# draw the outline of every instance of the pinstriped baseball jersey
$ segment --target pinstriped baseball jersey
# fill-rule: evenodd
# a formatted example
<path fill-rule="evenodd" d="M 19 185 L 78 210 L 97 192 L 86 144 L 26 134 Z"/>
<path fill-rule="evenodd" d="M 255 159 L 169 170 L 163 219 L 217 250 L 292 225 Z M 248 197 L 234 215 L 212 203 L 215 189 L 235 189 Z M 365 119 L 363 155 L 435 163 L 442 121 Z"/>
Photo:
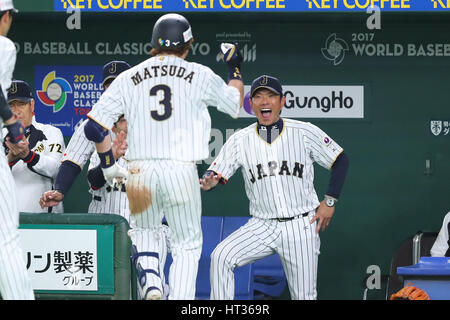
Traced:
<path fill-rule="evenodd" d="M 209 169 L 221 174 L 227 179 L 231 177 L 240 166 L 242 171 L 246 192 L 250 202 L 250 215 L 264 219 L 293 217 L 310 211 L 318 207 L 320 203 L 313 185 L 314 179 L 314 162 L 330 170 L 334 162 L 343 149 L 324 132 L 316 126 L 310 123 L 288 119 L 283 119 L 284 124 L 281 132 L 277 138 L 270 144 L 265 141 L 258 132 L 256 123 L 249 126 L 237 132 L 229 138 Z"/>
<path fill-rule="evenodd" d="M 89 191 L 93 197 L 88 209 L 88 213 L 105 213 L 118 214 L 125 218 L 129 222 L 129 204 L 128 199 L 126 193 L 125 184 L 117 187 L 112 187 L 106 184 L 99 189 L 95 190 L 94 191 L 91 187 Z M 98 154 L 95 152 L 90 159 L 89 170 L 96 167 L 100 164 L 100 160 Z M 120 165 L 125 168 L 127 168 L 127 161 L 122 157 L 116 162 Z"/>
<path fill-rule="evenodd" d="M 62 161 L 70 161 L 78 165 L 82 169 L 88 160 L 90 160 L 89 169 L 93 168 L 100 163 L 98 155 L 95 151 L 95 144 L 87 139 L 84 133 L 84 126 L 88 120 L 86 118 L 75 131 L 64 154 Z M 112 190 L 109 192 L 110 187 L 106 185 L 100 189 L 96 190 L 89 189 L 89 192 L 93 195 L 93 199 L 90 204 L 88 210 L 89 213 L 112 213 L 119 214 L 129 220 L 129 208 L 126 193 Z M 117 162 L 125 167 L 126 167 L 126 161 L 122 158 Z M 110 132 L 112 138 L 114 141 L 114 133 Z"/>
<path fill-rule="evenodd" d="M 8 300 L 14 299 L 21 300 L 34 300 L 34 294 L 29 276 L 26 268 L 23 251 L 20 245 L 20 236 L 17 229 L 19 224 L 19 214 L 16 193 L 9 188 L 15 184 L 8 164 L 3 146 L 0 143 L 0 292 L 3 299 Z M 12 41 L 5 37 L 0 36 L 0 83 L 5 97 L 7 97 L 7 90 L 10 86 L 12 80 L 13 72 L 16 60 L 16 50 Z M 0 119 L 1 126 L 5 119 Z"/>
<path fill-rule="evenodd" d="M 129 124 L 127 137 L 128 147 L 127 158 L 132 172 L 127 182 L 127 191 L 130 197 L 130 212 L 133 206 L 132 200 L 133 190 L 149 190 L 151 197 L 151 204 L 138 212 L 131 212 L 130 224 L 134 231 L 146 234 L 142 239 L 155 239 L 164 213 L 171 229 L 171 243 L 173 262 L 169 273 L 170 299 L 194 299 L 198 264 L 202 246 L 201 217 L 201 198 L 195 161 L 202 160 L 208 157 L 209 153 L 208 143 L 210 138 L 211 120 L 207 107 L 214 106 L 220 111 L 228 114 L 234 118 L 238 117 L 240 105 L 240 91 L 228 85 L 208 67 L 171 55 L 152 57 L 119 75 L 91 110 L 87 116 L 109 130 L 122 113 Z M 140 252 L 159 252 L 158 243 L 150 241 L 141 244 L 136 238 L 134 242 Z M 149 275 L 145 288 L 150 286 L 162 291 L 161 280 Z M 141 257 L 141 264 L 155 267 L 155 259 L 151 257 Z"/>
<path fill-rule="evenodd" d="M 134 124 L 128 128 L 128 153 L 127 157 L 130 161 L 144 159 L 165 159 L 185 161 L 197 161 L 207 158 L 209 153 L 208 144 L 210 137 L 211 121 L 207 106 L 216 106 L 219 110 L 228 114 L 234 118 L 238 118 L 240 97 L 238 89 L 229 86 L 209 68 L 199 64 L 186 61 L 175 56 L 157 56 L 149 59 L 119 75 L 94 106 L 88 116 L 109 130 L 122 113 L 130 124 Z"/>
<path fill-rule="evenodd" d="M 0 85 L 2 89 L 4 97 L 7 97 L 7 90 L 11 85 L 13 74 L 14 69 L 16 61 L 16 49 L 14 43 L 9 39 L 5 37 L 0 35 Z"/>
<path fill-rule="evenodd" d="M 87 139 L 84 133 L 84 127 L 88 120 L 86 118 L 82 123 L 75 131 L 70 140 L 62 159 L 62 162 L 66 161 L 70 161 L 78 165 L 82 170 L 84 166 L 94 152 L 95 150 L 95 144 Z"/>

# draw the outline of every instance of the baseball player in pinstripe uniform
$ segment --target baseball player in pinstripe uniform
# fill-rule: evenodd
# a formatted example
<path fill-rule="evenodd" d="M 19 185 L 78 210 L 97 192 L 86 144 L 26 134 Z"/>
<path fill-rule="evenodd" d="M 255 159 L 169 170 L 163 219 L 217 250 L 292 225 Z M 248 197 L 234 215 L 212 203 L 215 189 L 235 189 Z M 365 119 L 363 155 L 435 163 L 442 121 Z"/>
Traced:
<path fill-rule="evenodd" d="M 125 185 L 121 184 L 110 185 L 105 183 L 103 172 L 99 166 L 100 160 L 97 153 L 95 153 L 95 145 L 87 139 L 84 133 L 84 127 L 87 121 L 86 119 L 75 131 L 64 154 L 61 166 L 55 181 L 55 190 L 51 190 L 44 193 L 40 200 L 41 207 L 49 207 L 54 206 L 61 202 L 68 191 L 88 160 L 90 160 L 88 175 L 88 179 L 90 187 L 89 191 L 92 195 L 92 199 L 88 209 L 88 213 L 112 213 L 121 215 L 129 221 L 129 202 L 125 191 Z M 123 156 L 127 148 L 126 136 L 127 128 L 127 123 L 122 114 L 114 124 L 110 134 L 114 135 L 112 147 L 113 155 L 123 167 L 127 167 L 127 163 Z M 112 61 L 104 65 L 103 70 L 103 80 L 102 85 L 106 91 L 120 73 L 130 68 L 129 64 L 123 61 Z M 157 269 L 163 269 L 167 254 L 170 231 L 167 225 L 162 225 L 160 229 L 161 236 L 159 240 L 160 251 L 161 257 L 160 261 L 161 265 Z M 166 289 L 164 296 L 168 294 Z"/>
<path fill-rule="evenodd" d="M 251 87 L 251 106 L 257 117 L 257 122 L 237 132 L 228 139 L 219 154 L 200 181 L 202 190 L 209 190 L 219 183 L 225 184 L 232 175 L 241 167 L 247 195 L 249 199 L 251 219 L 246 224 L 222 241 L 211 254 L 211 299 L 234 299 L 234 269 L 275 253 L 279 254 L 285 271 L 292 299 L 316 299 L 317 264 L 320 244 L 318 232 L 325 229 L 329 224 L 334 212 L 334 205 L 341 191 L 348 167 L 348 160 L 341 147 L 319 128 L 310 123 L 280 118 L 281 110 L 285 103 L 280 82 L 276 78 L 264 75 L 254 80 Z M 313 183 L 314 175 L 313 162 L 331 171 L 330 185 L 323 201 L 319 202 Z"/>
<path fill-rule="evenodd" d="M 26 268 L 23 251 L 20 245 L 20 236 L 17 229 L 19 224 L 19 214 L 16 193 L 10 189 L 15 184 L 5 155 L 4 150 L 0 150 L 0 292 L 3 300 L 34 300 L 34 294 L 29 276 Z M 18 143 L 24 139 L 24 129 L 22 124 L 14 116 L 7 103 L 7 90 L 10 86 L 16 61 L 16 50 L 12 41 L 6 38 L 12 22 L 12 14 L 16 11 L 11 0 L 0 0 L 0 119 L 0 127 L 5 126 L 8 131 L 8 141 L 12 143 Z"/>
<path fill-rule="evenodd" d="M 95 146 L 91 141 L 87 140 L 84 134 L 84 127 L 87 121 L 87 118 L 75 131 L 62 158 L 62 163 L 55 180 L 55 190 L 51 190 L 44 193 L 40 200 L 41 207 L 49 207 L 54 206 L 61 202 L 68 191 L 88 160 L 95 154 Z M 103 70 L 103 79 L 102 84 L 105 90 L 106 90 L 115 78 L 122 72 L 130 68 L 129 64 L 123 61 L 112 61 L 104 65 Z M 92 203 L 98 202 L 93 196 L 90 208 L 96 208 L 96 213 L 111 212 L 117 212 L 110 210 L 109 205 L 103 201 L 103 206 L 100 208 Z M 114 145 L 114 156 L 118 158 L 123 155 L 123 151 L 118 151 L 123 148 L 124 139 L 119 137 L 121 142 Z M 121 193 L 115 193 L 119 197 L 123 197 L 125 194 Z M 119 214 L 128 215 L 128 212 L 121 211 Z M 123 205 L 121 209 L 128 210 Z"/>
<path fill-rule="evenodd" d="M 210 69 L 202 65 L 186 61 L 193 38 L 189 22 L 180 14 L 167 14 L 159 18 L 154 27 L 152 37 L 152 57 L 122 73 L 94 106 L 88 116 L 90 120 L 85 127 L 85 135 L 95 143 L 105 178 L 110 184 L 115 177 L 128 177 L 126 188 L 130 206 L 131 239 L 137 250 L 134 259 L 140 268 L 139 277 L 141 282 L 142 296 L 150 300 L 161 299 L 161 282 L 160 275 L 163 271 L 156 272 L 160 255 L 158 242 L 161 236 L 159 227 L 164 213 L 171 230 L 171 248 L 173 260 L 169 273 L 170 299 L 194 299 L 198 264 L 202 246 L 201 219 L 201 202 L 196 161 L 207 158 L 211 126 L 211 121 L 207 107 L 216 106 L 219 110 L 237 118 L 243 99 L 243 84 L 240 72 L 241 54 L 234 44 L 224 44 L 220 47 L 229 68 L 228 85 Z M 112 156 L 110 137 L 108 133 L 114 122 L 121 114 L 125 114 L 128 124 L 128 146 L 129 174 L 115 162 Z"/>
<path fill-rule="evenodd" d="M 32 90 L 26 82 L 19 80 L 14 80 L 8 91 L 8 102 L 12 111 L 25 127 L 25 139 L 15 145 L 5 140 L 5 149 L 15 184 L 17 194 L 27 194 L 27 197 L 23 197 L 19 202 L 19 212 L 28 212 L 33 213 L 48 212 L 40 207 L 38 200 L 43 192 L 52 188 L 54 179 L 58 171 L 65 148 L 64 139 L 61 130 L 53 126 L 37 122 L 34 117 L 34 102 Z M 51 211 L 53 212 L 60 213 L 64 211 L 62 202 Z M 3 133 L 6 134 L 6 129 L 3 129 Z"/>
<path fill-rule="evenodd" d="M 94 198 L 89 206 L 88 212 L 95 213 L 117 213 L 121 215 L 129 222 L 129 205 L 126 193 L 125 184 L 117 184 L 113 186 L 106 184 L 100 165 L 100 160 L 97 153 L 95 152 L 91 155 L 88 173 L 88 179 L 90 186 L 90 192 Z M 111 131 L 111 135 L 114 136 L 113 147 L 116 151 L 114 157 L 121 166 L 125 168 L 128 166 L 124 157 L 127 147 L 126 137 L 127 127 L 127 123 L 124 117 L 122 116 L 114 125 Z"/>

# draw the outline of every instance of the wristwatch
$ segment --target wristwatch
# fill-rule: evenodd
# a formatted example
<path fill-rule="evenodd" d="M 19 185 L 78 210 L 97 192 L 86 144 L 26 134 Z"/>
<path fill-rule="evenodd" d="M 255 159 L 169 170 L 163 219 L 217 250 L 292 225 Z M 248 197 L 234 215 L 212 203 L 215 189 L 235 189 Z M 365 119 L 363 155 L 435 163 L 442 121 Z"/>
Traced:
<path fill-rule="evenodd" d="M 335 198 L 331 197 L 327 195 L 325 195 L 325 202 L 328 207 L 332 207 L 336 205 L 335 204 L 338 200 Z"/>

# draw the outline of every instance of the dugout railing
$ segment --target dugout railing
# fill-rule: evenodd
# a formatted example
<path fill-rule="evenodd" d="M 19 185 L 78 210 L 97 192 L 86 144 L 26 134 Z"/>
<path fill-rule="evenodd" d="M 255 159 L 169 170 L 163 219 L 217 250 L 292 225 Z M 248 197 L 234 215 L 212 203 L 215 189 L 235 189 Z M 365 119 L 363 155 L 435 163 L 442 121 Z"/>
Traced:
<path fill-rule="evenodd" d="M 36 299 L 76 299 L 83 300 L 88 299 L 128 300 L 132 298 L 130 253 L 131 241 L 128 236 L 129 224 L 122 216 L 110 214 L 95 214 L 73 213 L 69 214 L 41 213 L 20 213 L 19 227 L 22 245 L 29 273 L 32 279 Z"/>

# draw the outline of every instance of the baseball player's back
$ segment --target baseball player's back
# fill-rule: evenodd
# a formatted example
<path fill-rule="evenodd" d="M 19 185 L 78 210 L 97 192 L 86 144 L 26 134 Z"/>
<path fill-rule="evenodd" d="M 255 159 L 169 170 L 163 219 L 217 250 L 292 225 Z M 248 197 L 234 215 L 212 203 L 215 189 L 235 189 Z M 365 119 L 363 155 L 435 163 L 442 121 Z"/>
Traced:
<path fill-rule="evenodd" d="M 159 18 L 154 27 L 152 37 L 152 57 L 122 73 L 100 99 L 87 116 L 91 119 L 85 127 L 86 136 L 97 143 L 96 147 L 101 159 L 101 164 L 106 180 L 111 180 L 122 168 L 111 161 L 110 137 L 102 132 L 106 129 L 111 129 L 115 120 L 123 113 L 128 122 L 128 147 L 129 173 L 126 187 L 130 210 L 131 239 L 136 247 L 135 261 L 141 270 L 139 276 L 143 283 L 142 296 L 148 299 L 161 299 L 162 285 L 159 276 L 149 271 L 158 267 L 158 260 L 161 255 L 158 242 L 162 235 L 158 231 L 164 214 L 171 229 L 171 245 L 173 261 L 169 274 L 170 299 L 194 299 L 197 273 L 202 244 L 201 221 L 201 199 L 195 162 L 208 156 L 208 143 L 210 138 L 211 122 L 207 107 L 214 106 L 236 119 L 243 99 L 243 84 L 239 69 L 242 58 L 236 45 L 223 46 L 224 60 L 229 66 L 229 84 L 207 67 L 185 60 L 193 40 L 190 24 L 182 15 L 168 14 Z"/>
<path fill-rule="evenodd" d="M 196 161 L 207 157 L 210 134 L 211 120 L 207 109 L 209 105 L 214 106 L 236 118 L 238 114 L 239 96 L 236 89 L 226 85 L 223 80 L 208 68 L 199 64 L 187 61 L 177 56 L 157 56 L 148 59 L 136 66 L 122 73 L 112 84 L 102 97 L 107 112 L 99 114 L 93 110 L 89 116 L 105 127 L 110 127 L 121 114 L 125 114 L 125 118 L 133 125 L 128 128 L 128 136 L 129 150 L 127 157 L 130 161 L 142 159 L 169 159 L 183 161 Z"/>

